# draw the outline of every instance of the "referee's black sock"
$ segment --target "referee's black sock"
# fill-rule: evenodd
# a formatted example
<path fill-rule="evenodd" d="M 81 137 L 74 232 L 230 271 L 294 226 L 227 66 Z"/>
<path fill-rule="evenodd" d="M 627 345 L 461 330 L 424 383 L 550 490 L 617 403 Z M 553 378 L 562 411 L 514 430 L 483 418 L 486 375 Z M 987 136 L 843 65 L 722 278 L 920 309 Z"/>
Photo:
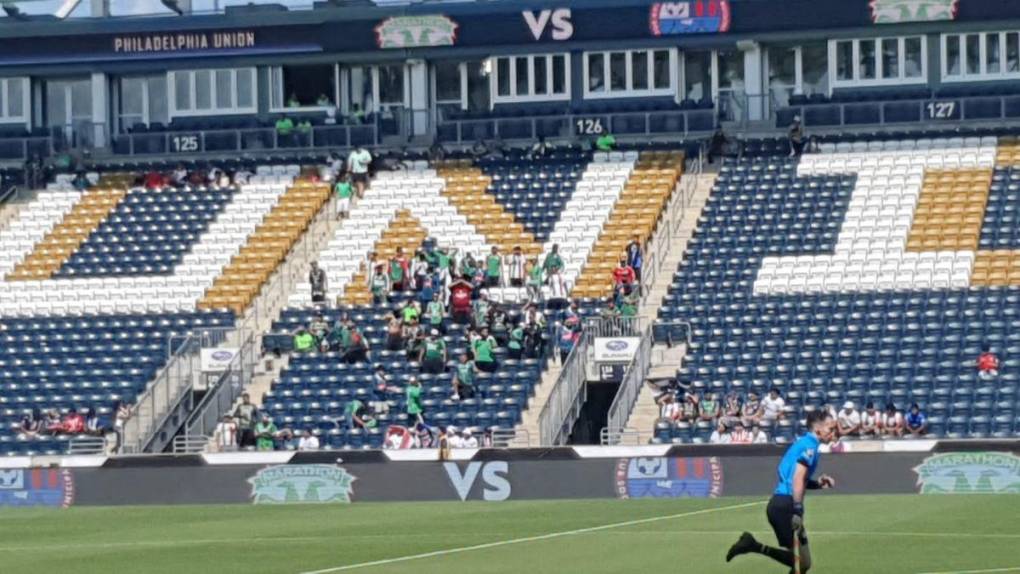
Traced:
<path fill-rule="evenodd" d="M 776 561 L 792 568 L 794 564 L 794 557 L 792 551 L 786 549 L 767 546 L 767 545 L 759 543 L 759 547 L 755 551 Z"/>

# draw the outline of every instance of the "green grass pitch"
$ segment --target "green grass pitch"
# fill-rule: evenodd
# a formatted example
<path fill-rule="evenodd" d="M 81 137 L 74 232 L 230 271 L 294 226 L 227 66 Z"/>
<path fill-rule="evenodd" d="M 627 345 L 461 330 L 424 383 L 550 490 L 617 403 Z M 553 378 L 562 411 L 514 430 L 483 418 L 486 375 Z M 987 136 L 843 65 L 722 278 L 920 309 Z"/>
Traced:
<path fill-rule="evenodd" d="M 1 572 L 129 573 L 134 574 L 298 574 L 318 571 L 403 574 L 568 573 L 599 574 L 642 573 L 783 573 L 786 569 L 759 556 L 743 556 L 726 565 L 723 555 L 742 529 L 750 530 L 763 541 L 775 543 L 764 516 L 764 500 L 727 498 L 618 501 L 602 500 L 480 503 L 357 503 L 352 505 L 120 507 L 59 510 L 9 509 L 0 511 L 0 566 Z M 1020 496 L 951 496 L 816 496 L 808 500 L 806 522 L 818 574 L 1020 572 Z M 432 553 L 407 560 L 393 559 Z"/>

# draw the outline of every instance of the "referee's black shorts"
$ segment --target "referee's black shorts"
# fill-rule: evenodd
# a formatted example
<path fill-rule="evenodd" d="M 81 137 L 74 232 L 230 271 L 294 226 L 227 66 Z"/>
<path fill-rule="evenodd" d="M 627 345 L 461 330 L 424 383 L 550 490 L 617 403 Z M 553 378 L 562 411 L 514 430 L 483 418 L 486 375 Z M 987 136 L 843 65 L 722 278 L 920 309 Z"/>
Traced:
<path fill-rule="evenodd" d="M 767 506 L 767 518 L 774 531 L 779 545 L 792 550 L 794 537 L 792 522 L 794 514 L 794 502 L 792 496 L 786 495 L 773 495 Z M 801 528 L 799 535 L 801 546 L 807 545 L 808 541 L 805 529 Z"/>

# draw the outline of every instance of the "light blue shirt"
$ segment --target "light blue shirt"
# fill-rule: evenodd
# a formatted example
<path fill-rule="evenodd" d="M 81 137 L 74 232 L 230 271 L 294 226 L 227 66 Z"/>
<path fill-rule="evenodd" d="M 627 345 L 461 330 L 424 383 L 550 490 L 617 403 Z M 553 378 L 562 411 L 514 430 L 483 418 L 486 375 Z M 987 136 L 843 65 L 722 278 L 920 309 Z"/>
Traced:
<path fill-rule="evenodd" d="M 774 494 L 779 495 L 794 495 L 793 482 L 798 464 L 803 464 L 807 466 L 807 480 L 812 477 L 817 467 L 820 458 L 819 449 L 820 441 L 814 433 L 807 433 L 790 446 L 784 455 L 777 469 L 778 481 Z"/>

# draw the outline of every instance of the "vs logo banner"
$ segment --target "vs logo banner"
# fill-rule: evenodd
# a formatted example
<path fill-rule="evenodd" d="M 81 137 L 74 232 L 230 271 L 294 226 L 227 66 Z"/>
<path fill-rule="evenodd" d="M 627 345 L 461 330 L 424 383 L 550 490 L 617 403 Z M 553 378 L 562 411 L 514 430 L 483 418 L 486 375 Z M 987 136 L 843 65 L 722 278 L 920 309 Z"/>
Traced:
<path fill-rule="evenodd" d="M 482 499 L 486 501 L 505 501 L 511 497 L 511 486 L 508 480 L 509 470 L 508 463 L 503 461 L 483 462 L 472 462 L 467 465 L 462 473 L 457 464 L 449 461 L 443 465 L 449 479 L 455 490 L 462 501 L 467 500 L 480 473 L 484 484 L 482 492 Z"/>
<path fill-rule="evenodd" d="M 539 42 L 551 24 L 550 36 L 552 40 L 559 41 L 569 40 L 573 36 L 574 28 L 571 19 L 571 10 L 566 7 L 553 10 L 547 9 L 539 11 L 537 15 L 531 11 L 523 11 L 522 15 L 534 39 Z"/>

